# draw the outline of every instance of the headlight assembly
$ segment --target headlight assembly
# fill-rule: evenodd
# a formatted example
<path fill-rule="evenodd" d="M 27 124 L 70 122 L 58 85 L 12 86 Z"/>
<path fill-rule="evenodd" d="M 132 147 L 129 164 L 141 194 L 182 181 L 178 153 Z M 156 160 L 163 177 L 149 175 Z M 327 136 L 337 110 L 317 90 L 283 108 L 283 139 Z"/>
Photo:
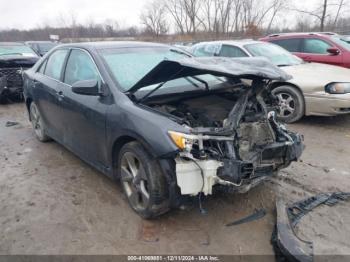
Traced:
<path fill-rule="evenodd" d="M 350 93 L 350 83 L 337 83 L 333 82 L 335 83 L 331 83 L 327 85 L 326 84 L 325 90 L 327 93 L 332 94 L 343 94 Z"/>
<path fill-rule="evenodd" d="M 182 150 L 191 151 L 194 141 L 193 137 L 190 135 L 182 133 L 172 131 L 168 131 L 169 136 L 177 147 Z"/>

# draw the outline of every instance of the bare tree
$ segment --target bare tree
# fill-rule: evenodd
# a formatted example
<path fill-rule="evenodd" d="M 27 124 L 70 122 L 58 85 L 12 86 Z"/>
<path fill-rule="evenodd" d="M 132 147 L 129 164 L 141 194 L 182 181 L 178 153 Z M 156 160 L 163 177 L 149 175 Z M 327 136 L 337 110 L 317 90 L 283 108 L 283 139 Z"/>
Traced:
<path fill-rule="evenodd" d="M 333 22 L 332 24 L 332 28 L 335 29 L 337 23 L 341 12 L 347 2 L 347 0 L 319 0 L 323 3 L 312 10 L 307 10 L 296 8 L 292 9 L 296 11 L 310 16 L 315 18 L 318 21 L 319 25 L 319 30 L 323 32 L 324 31 L 327 24 L 327 18 L 331 19 L 332 16 L 334 16 Z"/>
<path fill-rule="evenodd" d="M 167 10 L 174 20 L 175 24 L 175 30 L 182 34 L 188 33 L 187 32 L 186 28 L 188 28 L 187 21 L 187 19 L 182 2 L 182 0 L 167 0 L 166 3 L 166 8 Z"/>
<path fill-rule="evenodd" d="M 342 10 L 346 4 L 347 1 L 345 0 L 339 0 L 338 6 L 337 9 L 333 23 L 333 27 L 332 25 L 333 31 L 336 28 L 338 21 L 339 18 Z"/>
<path fill-rule="evenodd" d="M 271 15 L 270 20 L 267 27 L 267 31 L 270 32 L 272 26 L 278 14 L 283 10 L 287 8 L 287 0 L 273 0 L 272 5 Z"/>
<path fill-rule="evenodd" d="M 166 8 L 163 1 L 159 0 L 152 0 L 154 1 L 150 2 L 144 6 L 143 12 L 140 17 L 141 21 L 145 27 L 146 32 L 158 37 L 159 36 L 163 34 L 165 34 L 169 31 L 169 27 L 166 18 Z"/>

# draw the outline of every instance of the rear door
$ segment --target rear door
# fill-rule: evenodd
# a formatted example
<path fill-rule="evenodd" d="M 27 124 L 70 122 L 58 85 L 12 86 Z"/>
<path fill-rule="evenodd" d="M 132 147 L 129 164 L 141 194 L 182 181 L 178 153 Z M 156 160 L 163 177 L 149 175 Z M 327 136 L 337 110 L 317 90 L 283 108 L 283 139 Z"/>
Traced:
<path fill-rule="evenodd" d="M 316 38 L 304 38 L 303 41 L 303 45 L 302 52 L 304 57 L 302 57 L 305 61 L 312 62 L 323 63 L 335 65 L 340 65 L 344 62 L 343 61 L 341 53 L 337 55 L 331 54 L 326 50 L 333 47 L 338 48 L 332 44 L 332 43 L 325 40 L 320 39 Z"/>
<path fill-rule="evenodd" d="M 94 61 L 90 54 L 86 50 L 80 49 L 72 49 L 67 62 L 62 85 L 62 90 L 63 100 L 61 105 L 63 112 L 63 121 L 65 126 L 64 143 L 75 152 L 83 158 L 90 161 L 103 168 L 107 161 L 105 140 L 106 136 L 105 132 L 106 128 L 106 113 L 109 102 L 109 97 L 97 96 L 92 96 L 77 94 L 72 92 L 72 85 L 78 81 L 89 80 L 97 80 L 100 88 L 103 82 L 102 78 Z"/>
<path fill-rule="evenodd" d="M 33 90 L 33 98 L 38 107 L 49 135 L 53 138 L 60 141 L 62 138 L 64 130 L 63 131 L 61 105 L 62 95 L 59 84 L 62 77 L 63 69 L 66 58 L 69 50 L 61 49 L 52 53 L 49 58 L 44 61 L 35 75 Z"/>

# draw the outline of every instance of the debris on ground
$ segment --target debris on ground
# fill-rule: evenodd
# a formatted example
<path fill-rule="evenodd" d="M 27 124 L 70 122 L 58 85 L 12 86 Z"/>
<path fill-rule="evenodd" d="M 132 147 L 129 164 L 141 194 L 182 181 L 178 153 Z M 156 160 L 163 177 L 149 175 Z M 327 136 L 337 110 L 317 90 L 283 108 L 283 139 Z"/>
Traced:
<path fill-rule="evenodd" d="M 294 229 L 301 219 L 303 217 L 317 207 L 323 204 L 325 205 L 332 206 L 344 201 L 350 200 L 350 193 L 336 192 L 334 193 L 323 193 L 295 203 L 289 206 L 288 207 L 287 213 L 293 227 Z"/>
<path fill-rule="evenodd" d="M 277 216 L 277 222 L 276 227 L 272 235 L 271 241 L 274 248 L 277 261 L 296 261 L 309 262 L 313 261 L 313 243 L 300 239 L 295 233 L 292 226 L 287 213 L 287 206 L 283 200 L 279 199 L 276 204 Z"/>
<path fill-rule="evenodd" d="M 246 217 L 233 222 L 226 225 L 227 227 L 234 226 L 250 222 L 258 220 L 262 218 L 266 215 L 266 210 L 264 209 L 260 209 L 258 210 L 254 210 L 256 211 L 252 214 Z"/>
<path fill-rule="evenodd" d="M 313 261 L 313 243 L 311 242 L 300 239 L 296 234 L 294 230 L 296 226 L 304 216 L 316 208 L 322 205 L 334 206 L 341 202 L 350 200 L 350 193 L 338 192 L 332 193 L 324 193 L 296 202 L 290 205 L 286 205 L 284 201 L 280 199 L 278 200 L 276 205 L 277 211 L 277 224 L 272 236 L 271 241 L 276 255 L 277 261 Z"/>
<path fill-rule="evenodd" d="M 5 125 L 7 127 L 11 127 L 19 125 L 19 123 L 18 122 L 8 121 L 7 121 Z"/>

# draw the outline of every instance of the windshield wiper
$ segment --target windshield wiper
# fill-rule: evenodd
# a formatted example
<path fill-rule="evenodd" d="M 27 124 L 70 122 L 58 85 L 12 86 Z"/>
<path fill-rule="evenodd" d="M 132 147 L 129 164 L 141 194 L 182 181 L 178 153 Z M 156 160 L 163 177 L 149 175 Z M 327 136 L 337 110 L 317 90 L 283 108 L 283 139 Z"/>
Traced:
<path fill-rule="evenodd" d="M 209 86 L 208 82 L 207 82 L 203 80 L 198 77 L 194 76 L 191 76 L 192 78 L 196 80 L 205 85 L 206 90 L 209 91 Z"/>
<path fill-rule="evenodd" d="M 144 101 L 149 97 L 163 86 L 169 81 L 173 79 L 184 70 L 183 67 L 182 69 L 175 73 L 175 74 L 168 78 L 169 79 L 161 83 L 149 92 L 144 96 L 137 101 L 138 103 L 142 103 Z"/>

